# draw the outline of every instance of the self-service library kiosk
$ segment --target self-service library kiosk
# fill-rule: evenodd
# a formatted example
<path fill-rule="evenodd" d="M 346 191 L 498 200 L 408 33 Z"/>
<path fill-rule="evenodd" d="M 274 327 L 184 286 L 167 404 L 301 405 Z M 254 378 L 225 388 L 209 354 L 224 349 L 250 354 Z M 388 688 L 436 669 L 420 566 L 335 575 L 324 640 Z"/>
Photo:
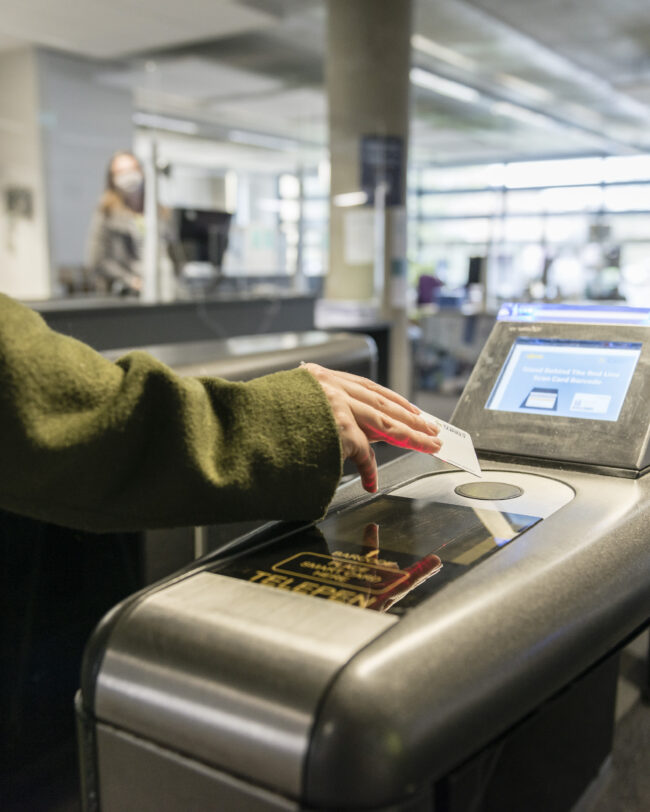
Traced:
<path fill-rule="evenodd" d="M 611 747 L 617 649 L 647 624 L 650 613 L 650 310 L 606 306 L 505 305 L 451 419 L 473 437 L 484 475 L 480 479 L 422 454 L 410 453 L 380 469 L 380 493 L 367 495 L 356 480 L 341 487 L 325 519 L 310 525 L 271 523 L 118 606 L 100 625 L 87 649 L 78 704 L 85 809 L 112 812 L 156 810 L 523 810 L 571 808 L 599 774 Z"/>

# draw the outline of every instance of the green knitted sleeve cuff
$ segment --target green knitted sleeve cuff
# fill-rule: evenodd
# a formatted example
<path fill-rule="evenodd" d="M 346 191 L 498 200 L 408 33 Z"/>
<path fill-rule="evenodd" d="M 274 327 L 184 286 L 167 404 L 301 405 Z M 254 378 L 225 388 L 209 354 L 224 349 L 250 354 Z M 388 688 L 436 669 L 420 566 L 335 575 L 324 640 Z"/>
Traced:
<path fill-rule="evenodd" d="M 312 519 L 322 516 L 332 498 L 341 475 L 342 457 L 339 435 L 332 411 L 320 384 L 306 369 L 295 370 L 275 373 L 240 385 L 232 412 L 246 416 L 232 431 L 233 468 L 239 472 L 237 479 L 244 487 L 247 480 L 255 484 L 255 507 L 265 518 L 285 518 Z M 209 391 L 211 382 L 203 381 Z"/>

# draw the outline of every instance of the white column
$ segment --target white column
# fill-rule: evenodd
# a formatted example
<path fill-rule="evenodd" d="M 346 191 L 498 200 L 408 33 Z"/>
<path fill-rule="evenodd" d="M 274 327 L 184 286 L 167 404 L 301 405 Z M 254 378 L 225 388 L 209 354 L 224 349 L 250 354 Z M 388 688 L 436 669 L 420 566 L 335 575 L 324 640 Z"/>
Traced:
<path fill-rule="evenodd" d="M 48 210 L 46 202 L 39 119 L 38 73 L 35 48 L 21 48 L 2 52 L 0 56 L 0 291 L 18 298 L 33 300 L 49 298 L 51 290 L 48 251 Z"/>
<path fill-rule="evenodd" d="M 330 225 L 330 260 L 326 288 L 326 298 L 375 302 L 382 316 L 392 322 L 389 379 L 391 387 L 408 395 L 411 387 L 411 365 L 407 334 L 406 293 L 406 182 L 409 112 L 409 83 L 412 0 L 328 0 L 327 88 L 328 92 L 331 176 Z"/>

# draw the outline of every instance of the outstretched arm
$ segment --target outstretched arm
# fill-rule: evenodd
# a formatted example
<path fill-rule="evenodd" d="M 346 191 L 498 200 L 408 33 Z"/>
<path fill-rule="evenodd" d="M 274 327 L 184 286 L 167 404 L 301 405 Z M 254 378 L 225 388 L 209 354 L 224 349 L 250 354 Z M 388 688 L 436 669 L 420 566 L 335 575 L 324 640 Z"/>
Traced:
<path fill-rule="evenodd" d="M 144 352 L 133 352 L 113 364 L 86 345 L 50 330 L 37 313 L 6 297 L 0 296 L 0 508 L 64 525 L 98 531 L 201 524 L 259 518 L 313 519 L 322 515 L 335 490 L 341 472 L 341 447 L 331 409 L 320 385 L 305 369 L 282 372 L 246 383 L 235 383 L 213 378 L 182 378 Z"/>
<path fill-rule="evenodd" d="M 242 384 L 214 378 L 182 378 L 148 354 L 136 351 L 112 364 L 85 344 L 50 330 L 37 313 L 0 294 L 0 508 L 52 522 L 97 531 L 128 530 L 256 519 L 314 519 L 323 515 L 339 481 L 343 457 L 355 461 L 367 491 L 377 490 L 377 467 L 370 443 L 380 440 L 430 453 L 439 449 L 435 431 L 404 398 L 364 378 L 310 364 L 296 370 L 276 373 Z"/>

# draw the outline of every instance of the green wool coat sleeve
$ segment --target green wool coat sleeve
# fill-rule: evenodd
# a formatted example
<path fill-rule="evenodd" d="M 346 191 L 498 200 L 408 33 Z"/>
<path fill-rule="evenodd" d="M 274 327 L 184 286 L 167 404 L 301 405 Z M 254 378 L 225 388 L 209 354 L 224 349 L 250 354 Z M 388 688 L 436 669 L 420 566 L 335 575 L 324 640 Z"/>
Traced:
<path fill-rule="evenodd" d="M 144 352 L 131 352 L 113 364 L 83 343 L 50 330 L 36 312 L 0 294 L 0 508 L 58 524 L 97 532 L 204 524 L 251 519 L 313 519 L 323 515 L 341 476 L 341 446 L 333 415 L 319 383 L 304 369 L 281 372 L 241 384 L 213 378 L 182 378 Z"/>

